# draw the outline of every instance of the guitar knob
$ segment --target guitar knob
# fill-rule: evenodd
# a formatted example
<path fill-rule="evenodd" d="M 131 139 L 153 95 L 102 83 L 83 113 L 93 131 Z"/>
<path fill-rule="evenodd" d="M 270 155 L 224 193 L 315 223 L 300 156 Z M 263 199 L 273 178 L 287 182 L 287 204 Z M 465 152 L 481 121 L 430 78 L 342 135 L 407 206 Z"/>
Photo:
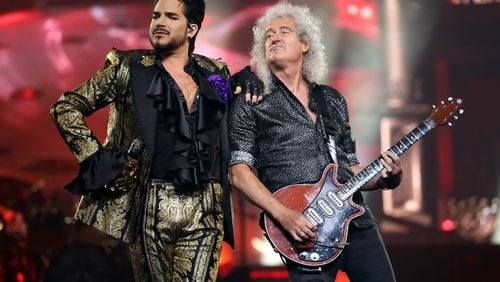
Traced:
<path fill-rule="evenodd" d="M 453 116 L 454 120 L 458 120 L 460 118 L 457 116 Z"/>
<path fill-rule="evenodd" d="M 318 261 L 320 259 L 320 255 L 318 253 L 314 252 L 315 253 L 311 253 L 310 257 L 312 261 Z"/>
<path fill-rule="evenodd" d="M 464 112 L 463 108 L 462 110 L 461 108 L 459 111 L 459 114 L 463 114 Z"/>
<path fill-rule="evenodd" d="M 443 101 L 441 101 L 441 104 L 444 105 L 446 103 Z"/>
<path fill-rule="evenodd" d="M 451 127 L 453 124 L 450 122 L 448 122 L 447 125 Z"/>
<path fill-rule="evenodd" d="M 434 105 L 432 105 L 432 109 L 435 109 L 437 107 Z"/>
<path fill-rule="evenodd" d="M 452 97 L 448 97 L 448 101 L 452 101 L 454 99 Z"/>

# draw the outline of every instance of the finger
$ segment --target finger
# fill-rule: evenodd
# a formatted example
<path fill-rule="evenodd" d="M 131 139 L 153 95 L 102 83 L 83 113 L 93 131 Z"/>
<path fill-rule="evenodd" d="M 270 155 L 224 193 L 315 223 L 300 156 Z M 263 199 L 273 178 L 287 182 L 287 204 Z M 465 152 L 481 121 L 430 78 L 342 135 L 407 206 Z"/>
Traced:
<path fill-rule="evenodd" d="M 248 81 L 246 81 L 243 89 L 241 90 L 244 91 L 246 95 L 246 99 L 245 99 L 247 103 L 253 103 L 252 90 L 252 86 L 250 82 Z"/>
<path fill-rule="evenodd" d="M 254 94 L 253 96 L 252 94 L 252 104 L 256 104 L 257 102 L 257 100 L 258 96 Z"/>
<path fill-rule="evenodd" d="M 296 232 L 292 234 L 292 236 L 295 241 L 301 242 L 304 240 L 299 236 L 298 232 Z"/>
<path fill-rule="evenodd" d="M 299 237 L 303 240 L 308 240 L 312 237 L 308 235 L 307 232 L 305 232 L 301 230 L 301 231 L 298 232 Z"/>
<path fill-rule="evenodd" d="M 402 169 L 402 167 L 400 159 L 398 155 L 390 151 L 389 150 L 387 155 L 391 158 L 392 162 L 390 165 L 391 165 L 392 169 L 392 173 L 394 174 L 398 174 Z"/>
<path fill-rule="evenodd" d="M 307 234 L 308 239 L 311 238 L 313 238 L 315 235 L 316 226 L 303 216 L 302 215 L 302 219 L 304 223 L 304 225 L 302 229 L 301 227 L 301 231 L 305 233 L 306 236 Z"/>
<path fill-rule="evenodd" d="M 310 229 L 305 229 L 307 230 L 303 233 L 308 237 L 305 239 L 309 239 L 314 238 L 315 234 L 315 232 L 314 232 Z"/>
<path fill-rule="evenodd" d="M 393 161 L 393 163 L 399 166 L 400 162 L 400 160 L 399 156 L 395 153 L 391 151 L 387 151 L 387 154 L 389 158 Z"/>
<path fill-rule="evenodd" d="M 390 174 L 391 173 L 393 168 L 392 167 L 385 159 L 381 159 L 381 162 L 384 167 L 384 169 L 386 173 L 386 174 Z"/>
<path fill-rule="evenodd" d="M 263 98 L 263 96 L 262 95 L 258 96 L 258 97 L 257 101 L 260 102 Z"/>
<path fill-rule="evenodd" d="M 381 174 L 383 178 L 387 178 L 388 176 L 388 175 L 385 169 L 383 169 L 381 173 Z"/>
<path fill-rule="evenodd" d="M 242 87 L 241 86 L 237 86 L 235 89 L 235 91 L 233 92 L 235 95 L 239 95 L 242 91 Z"/>
<path fill-rule="evenodd" d="M 399 157 L 395 152 L 391 151 L 387 151 L 386 153 L 393 159 L 396 160 L 394 159 L 399 159 Z"/>
<path fill-rule="evenodd" d="M 381 155 L 383 159 L 384 160 L 389 164 L 393 162 L 392 160 L 393 159 L 389 157 L 388 152 L 381 152 Z"/>
<path fill-rule="evenodd" d="M 399 157 L 400 156 L 398 156 L 395 154 L 393 154 L 392 157 L 393 163 L 394 163 L 396 168 L 401 168 L 401 161 Z"/>

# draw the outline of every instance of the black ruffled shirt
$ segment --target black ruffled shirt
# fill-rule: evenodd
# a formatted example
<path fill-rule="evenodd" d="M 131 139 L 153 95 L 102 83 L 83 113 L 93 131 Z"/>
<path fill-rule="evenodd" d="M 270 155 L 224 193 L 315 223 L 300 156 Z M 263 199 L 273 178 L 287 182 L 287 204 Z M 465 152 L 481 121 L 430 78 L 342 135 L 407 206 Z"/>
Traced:
<path fill-rule="evenodd" d="M 161 61 L 157 58 L 156 63 L 159 70 L 152 82 L 147 95 L 155 101 L 155 108 L 159 112 L 157 116 L 155 146 L 150 174 L 150 178 L 166 180 L 173 183 L 176 187 L 184 189 L 192 189 L 210 181 L 208 170 L 211 166 L 210 151 L 210 144 L 201 141 L 205 138 L 199 138 L 197 127 L 200 109 L 200 94 L 198 89 L 195 100 L 190 111 L 189 111 L 181 89 L 169 73 L 161 66 Z M 199 85 L 197 70 L 191 58 L 187 66 L 183 69 L 192 76 L 194 81 Z M 172 134 L 176 138 L 171 138 Z"/>

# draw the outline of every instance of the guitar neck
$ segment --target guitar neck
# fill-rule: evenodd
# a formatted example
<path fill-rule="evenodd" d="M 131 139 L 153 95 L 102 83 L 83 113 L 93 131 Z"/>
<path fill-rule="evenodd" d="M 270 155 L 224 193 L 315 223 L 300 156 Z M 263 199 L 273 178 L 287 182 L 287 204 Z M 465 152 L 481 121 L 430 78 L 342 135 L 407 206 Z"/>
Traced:
<path fill-rule="evenodd" d="M 380 157 L 371 163 L 360 172 L 347 181 L 346 183 L 339 187 L 338 192 L 339 196 L 343 199 L 346 199 L 364 186 L 368 182 L 383 170 L 383 166 L 381 162 L 382 157 Z M 435 123 L 430 119 L 426 119 L 419 125 L 388 150 L 400 156 L 421 139 L 435 127 Z"/>

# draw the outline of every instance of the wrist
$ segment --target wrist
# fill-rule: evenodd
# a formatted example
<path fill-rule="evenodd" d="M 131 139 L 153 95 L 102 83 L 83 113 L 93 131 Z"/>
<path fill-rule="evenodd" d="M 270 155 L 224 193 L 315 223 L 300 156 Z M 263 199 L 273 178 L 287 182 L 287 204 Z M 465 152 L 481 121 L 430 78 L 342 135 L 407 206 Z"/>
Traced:
<path fill-rule="evenodd" d="M 387 190 L 388 189 L 394 189 L 399 186 L 400 182 L 395 179 L 390 177 L 386 178 L 383 178 L 381 175 L 377 180 L 377 182 L 376 182 L 379 189 Z"/>

